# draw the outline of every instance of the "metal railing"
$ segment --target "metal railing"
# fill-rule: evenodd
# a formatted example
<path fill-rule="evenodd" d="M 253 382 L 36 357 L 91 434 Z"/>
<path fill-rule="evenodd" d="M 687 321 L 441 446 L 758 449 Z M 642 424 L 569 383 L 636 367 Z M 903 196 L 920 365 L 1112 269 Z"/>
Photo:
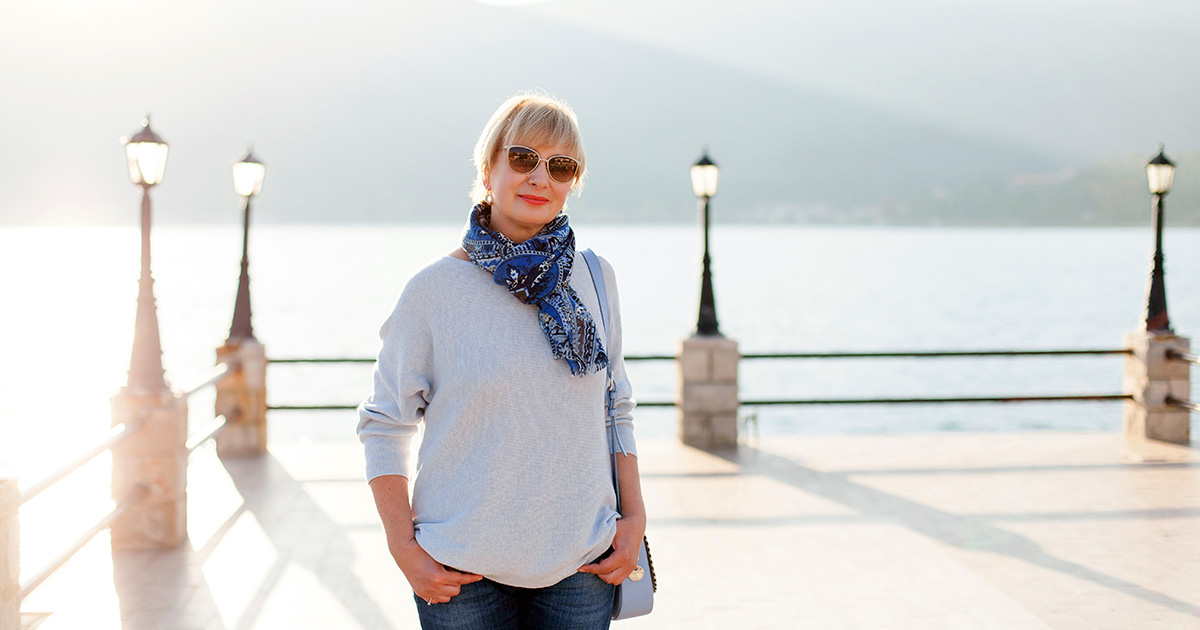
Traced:
<path fill-rule="evenodd" d="M 1189 352 L 1174 350 L 1166 350 L 1166 357 L 1170 359 L 1184 361 L 1193 364 L 1200 364 L 1200 356 Z M 1200 405 L 1187 399 L 1179 399 L 1172 396 L 1168 395 L 1165 400 L 1167 404 L 1188 410 L 1188 411 L 1200 413 Z"/>
<path fill-rule="evenodd" d="M 293 358 L 269 359 L 268 363 L 290 364 L 307 363 L 374 363 L 376 358 L 363 358 Z"/>
<path fill-rule="evenodd" d="M 227 375 L 228 375 L 232 368 L 226 363 L 219 363 L 211 369 L 203 376 L 201 381 L 183 390 L 184 397 L 189 397 L 206 387 L 214 385 Z"/>
<path fill-rule="evenodd" d="M 1200 405 L 1189 400 L 1182 399 L 1178 399 L 1172 396 L 1168 396 L 1164 399 L 1167 404 L 1185 409 L 1194 412 L 1200 412 Z"/>
<path fill-rule="evenodd" d="M 1200 355 L 1198 355 L 1188 352 L 1173 350 L 1168 350 L 1166 353 L 1167 358 L 1171 359 L 1180 360 L 1194 364 L 1200 364 Z"/>
<path fill-rule="evenodd" d="M 375 364 L 376 358 L 354 357 L 340 357 L 308 358 L 292 357 L 290 358 L 276 358 L 268 359 L 268 365 L 273 364 L 293 365 L 298 364 Z M 357 409 L 357 405 L 333 403 L 331 404 L 295 405 L 283 404 L 268 404 L 267 409 L 271 411 L 345 411 Z M 637 361 L 673 361 L 677 358 L 672 355 L 627 355 L 623 358 L 628 362 Z M 668 407 L 675 406 L 676 402 L 668 401 L 639 401 L 639 406 L 646 407 Z"/>
<path fill-rule="evenodd" d="M 740 358 L 748 360 L 773 360 L 919 358 L 1094 356 L 1132 354 L 1130 349 L 1071 349 L 1067 350 L 999 350 L 953 351 L 761 353 L 745 353 Z M 977 403 L 1116 401 L 1132 400 L 1130 394 L 1081 394 L 1077 395 L 1000 396 L 919 398 L 771 399 L 739 401 L 742 406 L 884 404 Z M 146 497 L 150 489 L 139 484 L 110 511 L 93 524 L 61 553 L 19 585 L 22 600 L 66 563 L 98 534 Z M 107 451 L 128 439 L 144 426 L 145 418 L 130 423 L 116 425 L 95 445 L 22 491 L 17 504 L 18 508 Z M 230 425 L 228 418 L 219 414 L 206 424 L 200 433 L 185 442 L 188 457 L 202 445 L 215 438 Z M 375 358 L 273 358 L 268 363 L 287 364 L 372 364 Z M 215 384 L 230 373 L 234 366 L 222 363 L 210 370 L 195 384 L 184 390 L 182 395 L 186 397 Z M 357 405 L 330 404 L 326 405 L 268 405 L 269 410 L 353 410 Z M 624 358 L 627 362 L 674 361 L 678 358 L 670 355 L 629 355 Z M 1200 413 L 1200 404 L 1188 400 L 1167 396 L 1166 403 Z M 1200 355 L 1179 351 L 1168 351 L 1167 358 L 1200 364 Z M 678 405 L 675 401 L 643 401 L 638 404 L 643 407 L 669 407 Z"/>
<path fill-rule="evenodd" d="M 93 525 L 64 551 L 48 563 L 25 582 L 20 584 L 20 599 L 23 600 L 56 571 L 64 565 L 99 533 L 111 525 L 115 520 L 146 497 L 149 489 L 145 486 L 138 486 L 112 510 Z"/>
<path fill-rule="evenodd" d="M 912 351 L 890 352 L 831 352 L 809 353 L 777 353 L 745 354 L 741 355 L 743 359 L 836 359 L 859 358 L 931 358 L 964 357 L 1006 357 L 1029 356 L 1068 356 L 1091 355 L 1126 355 L 1132 352 L 1128 349 L 1076 349 L 1072 350 L 996 350 L 974 351 Z"/>
<path fill-rule="evenodd" d="M 100 532 L 106 529 L 126 512 L 135 506 L 147 496 L 149 489 L 146 485 L 137 485 L 106 514 L 101 517 L 65 549 L 19 585 L 19 600 L 22 601 L 81 550 Z M 131 437 L 145 426 L 146 418 L 140 418 L 134 421 L 113 426 L 101 441 L 22 491 L 16 506 L 19 515 L 20 507 L 83 467 L 101 454 L 112 449 Z M 204 428 L 204 432 L 186 442 L 186 451 L 189 456 L 201 445 L 219 435 L 228 425 L 225 416 L 218 416 Z M 184 390 L 181 395 L 186 398 L 207 387 L 213 386 L 228 374 L 232 368 L 223 362 L 207 372 L 200 381 Z"/>
<path fill-rule="evenodd" d="M 185 447 L 189 456 L 200 446 L 210 440 L 214 439 L 229 426 L 227 418 L 223 415 L 217 415 L 205 425 L 202 433 L 186 441 Z M 184 390 L 182 395 L 186 398 L 209 386 L 214 386 L 231 372 L 236 367 L 226 362 L 221 362 L 208 371 L 196 384 Z"/>
<path fill-rule="evenodd" d="M 838 352 L 745 353 L 740 356 L 745 360 L 812 359 L 950 358 L 981 357 L 1001 358 L 1128 355 L 1133 352 L 1127 348 L 1097 349 L 978 350 L 955 351 Z M 1064 395 L 1027 395 L 960 397 L 873 398 L 815 399 L 764 399 L 739 401 L 744 406 L 811 405 L 985 403 L 1105 402 L 1132 400 L 1130 394 L 1068 394 Z M 375 358 L 298 358 L 270 359 L 269 363 L 292 364 L 308 363 L 319 364 L 341 364 L 374 363 Z M 269 410 L 291 411 L 350 410 L 356 409 L 357 405 L 335 404 L 312 405 L 268 405 Z M 676 355 L 625 355 L 625 362 L 660 361 L 676 361 Z M 638 407 L 673 407 L 679 404 L 675 401 L 638 401 Z M 1195 362 L 1199 356 L 1179 352 L 1178 358 Z M 1187 401 L 1177 401 L 1181 406 L 1192 404 Z"/>
<path fill-rule="evenodd" d="M 24 600 L 28 595 L 71 558 L 102 530 L 106 528 L 122 514 L 145 497 L 145 488 L 139 487 L 123 498 L 115 508 L 96 522 L 64 551 L 34 573 L 32 577 L 20 584 L 19 600 Z M 102 441 L 21 492 L 18 503 L 18 509 L 30 500 L 71 474 L 77 471 L 96 457 L 134 435 L 144 424 L 144 419 L 130 424 L 119 424 L 113 427 Z"/>
<path fill-rule="evenodd" d="M 748 406 L 795 405 L 833 405 L 856 404 L 927 404 L 950 403 L 1007 403 L 1030 402 L 1099 402 L 1131 400 L 1133 396 L 1126 394 L 1109 394 L 1091 395 L 1078 395 L 1016 396 L 986 397 L 945 397 L 907 398 L 866 398 L 844 399 L 793 399 L 747 400 L 741 401 L 741 405 Z"/>
<path fill-rule="evenodd" d="M 1025 350 L 878 352 L 767 353 L 742 355 L 742 359 L 823 359 L 999 357 L 1078 356 L 1132 355 L 1131 348 L 1117 349 Z M 1078 395 L 948 397 L 902 398 L 810 399 L 741 400 L 743 406 L 798 405 L 974 403 L 1063 402 L 1101 402 L 1134 400 L 1131 394 L 1084 394 Z M 1168 395 L 1165 399 L 1166 404 L 1200 413 L 1200 404 Z M 1200 365 L 1200 356 L 1189 352 L 1170 350 L 1166 354 L 1167 358 Z M 674 403 L 639 402 L 639 406 L 669 406 Z"/>
<path fill-rule="evenodd" d="M 376 358 L 354 357 L 301 358 L 293 357 L 291 358 L 268 358 L 268 365 L 279 364 L 366 364 L 375 362 Z M 358 405 L 336 404 L 296 405 L 277 405 L 267 404 L 268 411 L 343 411 L 356 409 Z"/>
<path fill-rule="evenodd" d="M 77 457 L 28 487 L 20 493 L 19 505 L 23 505 L 30 500 L 56 483 L 82 467 L 129 436 L 142 426 L 141 422 L 130 425 L 122 423 L 111 428 L 103 440 Z"/>
<path fill-rule="evenodd" d="M 1127 355 L 1133 352 L 1127 348 L 1117 349 L 1072 349 L 933 351 L 853 352 L 779 353 L 749 353 L 741 355 L 743 359 L 828 359 L 955 358 L 978 357 L 1000 358 Z M 1071 394 L 1067 395 L 1029 395 L 881 398 L 807 399 L 782 399 L 744 400 L 741 404 L 746 406 L 797 405 L 897 404 L 1030 403 L 1063 402 L 1101 402 L 1131 400 L 1131 396 L 1127 394 Z"/>
<path fill-rule="evenodd" d="M 203 433 L 188 440 L 185 447 L 189 456 L 199 447 L 208 441 L 214 439 L 227 428 L 228 424 L 227 418 L 223 415 L 219 415 L 209 422 L 205 428 Z"/>

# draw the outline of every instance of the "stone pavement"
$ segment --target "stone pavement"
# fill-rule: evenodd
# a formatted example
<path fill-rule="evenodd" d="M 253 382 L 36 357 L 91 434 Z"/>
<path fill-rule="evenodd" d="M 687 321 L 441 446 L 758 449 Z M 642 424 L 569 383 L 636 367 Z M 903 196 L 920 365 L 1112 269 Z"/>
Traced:
<path fill-rule="evenodd" d="M 949 433 L 899 436 L 770 437 L 725 454 L 700 451 L 662 440 L 639 444 L 652 547 L 660 588 L 654 614 L 614 625 L 625 630 L 730 628 L 1113 629 L 1200 628 L 1200 449 L 1158 444 L 1127 445 L 1116 433 Z M 356 443 L 275 444 L 267 457 L 220 462 L 210 448 L 197 454 L 190 469 L 190 543 L 174 551 L 111 554 L 103 534 L 24 603 L 28 621 L 42 628 L 199 629 L 417 628 L 410 590 L 387 554 Z"/>

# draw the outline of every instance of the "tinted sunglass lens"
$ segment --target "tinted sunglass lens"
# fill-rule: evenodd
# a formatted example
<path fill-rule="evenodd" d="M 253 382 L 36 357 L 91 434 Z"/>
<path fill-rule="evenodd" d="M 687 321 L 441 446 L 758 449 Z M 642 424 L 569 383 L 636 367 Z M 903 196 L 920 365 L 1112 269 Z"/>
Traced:
<path fill-rule="evenodd" d="M 531 150 L 521 147 L 511 147 L 508 153 L 508 157 L 510 168 L 515 172 L 523 174 L 528 173 L 535 169 L 539 161 L 539 156 Z"/>
<path fill-rule="evenodd" d="M 571 181 L 575 176 L 579 164 L 572 159 L 564 157 L 552 157 L 548 162 L 548 174 L 557 181 L 565 183 Z"/>

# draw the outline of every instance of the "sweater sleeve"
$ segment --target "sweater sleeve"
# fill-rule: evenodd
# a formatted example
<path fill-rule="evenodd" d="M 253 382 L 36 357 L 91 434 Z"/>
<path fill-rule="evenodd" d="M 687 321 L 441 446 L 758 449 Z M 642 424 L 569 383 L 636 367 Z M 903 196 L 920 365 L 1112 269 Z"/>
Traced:
<path fill-rule="evenodd" d="M 393 311 L 380 330 L 382 344 L 374 369 L 374 388 L 372 394 L 358 406 L 359 420 L 356 433 L 364 446 L 367 479 L 392 474 L 410 477 L 412 472 L 411 442 L 424 418 L 424 412 L 429 399 L 432 356 L 432 339 L 416 283 L 410 281 L 401 295 Z"/>
<path fill-rule="evenodd" d="M 627 454 L 637 455 L 632 414 L 637 402 L 632 395 L 632 387 L 627 374 L 623 358 L 622 323 L 620 312 L 620 304 L 615 273 L 606 259 L 600 258 L 604 276 L 611 320 L 611 337 L 609 341 L 608 354 L 611 364 L 613 379 L 616 393 L 614 407 L 616 414 L 614 419 L 619 442 Z"/>

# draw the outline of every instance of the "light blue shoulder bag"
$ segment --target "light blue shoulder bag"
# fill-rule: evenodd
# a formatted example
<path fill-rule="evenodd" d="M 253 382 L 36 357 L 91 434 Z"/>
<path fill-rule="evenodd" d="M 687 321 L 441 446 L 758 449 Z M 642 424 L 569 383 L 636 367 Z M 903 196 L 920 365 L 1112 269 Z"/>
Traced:
<path fill-rule="evenodd" d="M 617 585 L 612 614 L 613 621 L 649 614 L 653 607 L 653 600 L 656 589 L 656 578 L 646 538 L 642 539 L 636 568 L 621 584 Z M 614 358 L 610 357 L 607 380 L 605 424 L 607 431 L 617 511 L 621 513 L 621 504 L 616 457 L 617 450 L 624 454 L 613 420 L 616 413 L 614 409 L 615 388 L 611 371 L 611 362 Z M 611 337 L 611 331 L 607 297 L 602 269 L 598 259 L 592 250 L 588 249 L 581 252 L 592 278 L 599 300 L 601 317 L 605 331 L 606 345 Z"/>

